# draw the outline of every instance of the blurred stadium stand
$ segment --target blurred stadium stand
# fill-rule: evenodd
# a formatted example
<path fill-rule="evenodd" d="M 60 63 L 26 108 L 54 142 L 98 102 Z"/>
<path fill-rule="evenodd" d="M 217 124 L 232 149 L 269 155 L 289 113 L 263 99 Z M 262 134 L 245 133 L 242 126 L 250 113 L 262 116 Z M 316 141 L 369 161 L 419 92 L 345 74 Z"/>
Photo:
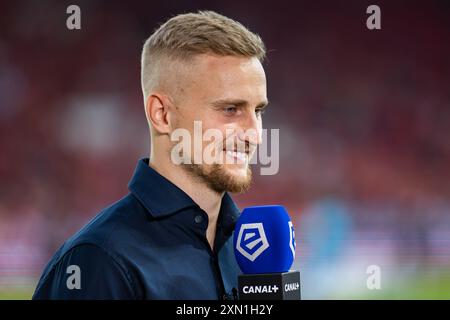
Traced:
<path fill-rule="evenodd" d="M 274 176 L 256 176 L 251 192 L 236 197 L 241 207 L 257 204 L 284 204 L 294 218 L 298 238 L 296 267 L 302 270 L 303 298 L 450 298 L 450 212 L 450 40 L 450 5 L 448 1 L 412 1 L 378 2 L 382 10 L 382 30 L 369 32 L 365 27 L 367 1 L 310 1 L 293 4 L 276 1 L 223 2 L 212 4 L 208 1 L 187 2 L 169 1 L 158 2 L 78 1 L 82 14 L 82 30 L 67 31 L 65 8 L 71 3 L 63 1 L 1 1 L 0 6 L 0 293 L 24 289 L 23 299 L 28 297 L 47 260 L 66 238 L 82 226 L 100 209 L 123 196 L 137 160 L 149 153 L 149 137 L 142 104 L 139 74 L 140 47 L 158 23 L 177 13 L 200 9 L 212 9 L 236 19 L 261 35 L 268 49 L 267 72 L 270 105 L 265 115 L 265 127 L 280 129 L 280 172 Z M 374 263 L 382 269 L 382 290 L 369 291 L 366 287 L 366 268 Z"/>

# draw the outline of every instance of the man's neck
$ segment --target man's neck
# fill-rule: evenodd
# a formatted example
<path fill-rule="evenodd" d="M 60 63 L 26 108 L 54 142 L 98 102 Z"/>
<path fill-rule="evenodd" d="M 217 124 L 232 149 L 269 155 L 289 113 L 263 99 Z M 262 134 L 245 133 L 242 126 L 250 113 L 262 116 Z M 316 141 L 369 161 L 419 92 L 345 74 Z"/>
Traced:
<path fill-rule="evenodd" d="M 208 214 L 208 226 L 206 236 L 212 250 L 214 247 L 214 243 L 216 231 L 216 227 L 221 204 L 224 193 L 218 193 L 207 186 L 204 182 L 197 179 L 190 174 L 180 166 L 173 165 L 170 160 L 164 161 L 160 161 L 155 156 L 149 159 L 149 165 L 159 173 L 190 196 L 196 204 Z"/>

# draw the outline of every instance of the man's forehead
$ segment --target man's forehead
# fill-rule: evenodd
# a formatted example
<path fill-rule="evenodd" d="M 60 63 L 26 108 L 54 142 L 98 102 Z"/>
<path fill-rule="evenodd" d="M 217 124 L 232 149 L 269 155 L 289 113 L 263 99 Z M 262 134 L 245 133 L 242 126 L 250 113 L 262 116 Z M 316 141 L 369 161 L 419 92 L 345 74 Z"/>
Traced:
<path fill-rule="evenodd" d="M 198 54 L 194 59 L 194 64 L 199 72 L 207 72 L 212 73 L 215 71 L 219 71 L 216 75 L 224 75 L 233 73 L 252 74 L 265 78 L 264 70 L 261 63 L 256 57 L 234 56 L 222 56 L 211 54 Z"/>
<path fill-rule="evenodd" d="M 208 91 L 212 94 L 218 94 L 223 95 L 225 91 L 233 91 L 233 95 L 236 99 L 240 95 L 246 96 L 251 95 L 256 95 L 261 97 L 258 99 L 265 99 L 266 91 L 266 79 L 263 67 L 257 58 L 240 57 L 230 56 L 219 56 L 203 55 L 202 57 L 198 57 L 195 66 L 195 70 L 192 76 L 192 84 L 196 86 L 196 89 L 206 92 Z"/>
<path fill-rule="evenodd" d="M 214 100 L 223 99 L 241 99 L 249 101 L 252 104 L 259 104 L 263 101 L 267 100 L 266 93 L 266 79 L 263 67 L 256 57 L 223 56 L 208 54 L 199 54 L 185 60 L 167 64 L 166 72 L 162 71 L 165 78 L 166 86 L 177 101 L 187 103 L 191 100 L 198 102 L 201 101 L 208 103 Z"/>

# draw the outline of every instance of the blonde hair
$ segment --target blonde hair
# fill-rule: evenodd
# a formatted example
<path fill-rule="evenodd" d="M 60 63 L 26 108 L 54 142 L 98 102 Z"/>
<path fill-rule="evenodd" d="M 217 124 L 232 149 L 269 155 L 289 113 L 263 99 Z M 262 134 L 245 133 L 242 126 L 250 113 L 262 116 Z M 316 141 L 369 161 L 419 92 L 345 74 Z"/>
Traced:
<path fill-rule="evenodd" d="M 265 57 L 265 47 L 261 38 L 238 22 L 212 11 L 200 11 L 196 13 L 181 14 L 173 17 L 159 27 L 146 41 L 143 47 L 141 61 L 141 81 L 144 98 L 146 100 L 150 92 L 160 81 L 160 77 L 163 72 L 162 68 L 167 68 L 172 64 L 178 61 L 187 61 L 195 55 L 209 53 L 224 56 L 232 55 L 233 56 L 256 57 L 262 62 Z"/>

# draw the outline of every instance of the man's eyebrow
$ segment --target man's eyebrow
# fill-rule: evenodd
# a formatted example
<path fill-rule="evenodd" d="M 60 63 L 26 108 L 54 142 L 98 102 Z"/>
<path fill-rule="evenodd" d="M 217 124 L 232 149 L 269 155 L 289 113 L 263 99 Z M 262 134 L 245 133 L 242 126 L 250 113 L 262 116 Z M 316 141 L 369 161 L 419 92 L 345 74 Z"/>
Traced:
<path fill-rule="evenodd" d="M 214 107 L 219 107 L 229 105 L 231 105 L 239 107 L 243 106 L 248 105 L 248 101 L 241 99 L 222 99 L 214 101 L 210 104 Z M 264 102 L 259 103 L 256 108 L 259 109 L 265 108 L 268 104 L 268 101 L 262 101 Z"/>
<path fill-rule="evenodd" d="M 269 103 L 269 101 L 265 100 L 267 101 L 264 101 L 257 105 L 256 109 L 263 109 L 267 107 Z"/>
<path fill-rule="evenodd" d="M 239 106 L 244 106 L 248 104 L 248 101 L 241 99 L 222 99 L 211 102 L 213 103 L 210 104 L 215 107 L 219 107 L 228 105 Z"/>

